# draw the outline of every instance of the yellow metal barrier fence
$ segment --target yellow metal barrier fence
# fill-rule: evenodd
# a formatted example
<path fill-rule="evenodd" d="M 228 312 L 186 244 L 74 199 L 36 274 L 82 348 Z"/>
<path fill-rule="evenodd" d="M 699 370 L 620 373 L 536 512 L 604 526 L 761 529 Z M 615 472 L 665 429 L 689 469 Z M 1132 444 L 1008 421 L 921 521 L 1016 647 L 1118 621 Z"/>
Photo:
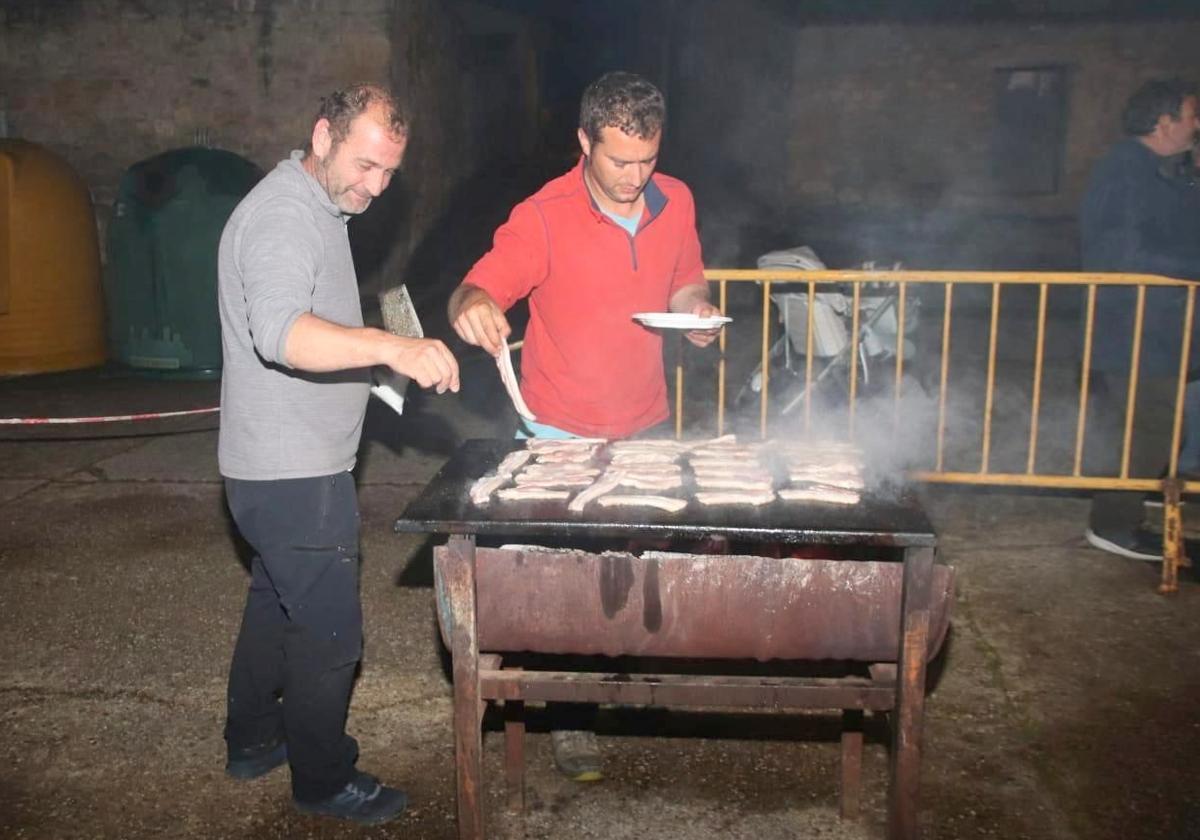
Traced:
<path fill-rule="evenodd" d="M 768 437 L 772 333 L 772 289 L 782 284 L 807 296 L 804 363 L 803 422 L 807 431 L 813 422 L 814 318 L 818 289 L 834 284 L 851 298 L 849 341 L 847 436 L 854 440 L 859 393 L 858 369 L 863 311 L 862 288 L 894 288 L 895 328 L 893 418 L 899 424 L 905 369 L 906 319 L 914 288 L 942 287 L 940 367 L 938 373 L 936 439 L 934 468 L 909 472 L 909 477 L 922 482 L 1042 488 L 1163 492 L 1164 498 L 1164 556 L 1160 592 L 1176 592 L 1178 567 L 1191 565 L 1184 552 L 1180 508 L 1180 493 L 1200 491 L 1200 481 L 1183 481 L 1178 476 L 1178 454 L 1183 432 L 1183 411 L 1195 302 L 1195 283 L 1151 275 L 1023 272 L 735 270 L 706 270 L 706 278 L 717 285 L 719 307 L 728 310 L 730 283 L 757 284 L 761 291 L 759 434 Z M 1167 474 L 1164 479 L 1129 476 L 1129 465 L 1134 429 L 1146 295 L 1148 287 L 1180 287 L 1186 294 L 1181 320 L 1182 334 Z M 1083 475 L 1083 459 L 1098 287 L 1125 286 L 1137 289 L 1119 472 L 1114 475 Z M 1037 462 L 1049 288 L 1065 286 L 1078 287 L 1085 296 L 1083 341 L 1072 469 L 1067 473 L 1039 472 Z M 990 468 L 1002 289 L 1015 286 L 1036 287 L 1038 299 L 1034 336 L 1031 410 L 1024 472 L 993 472 Z M 956 471 L 945 468 L 945 446 L 954 289 L 982 285 L 991 289 L 979 470 Z M 717 434 L 723 434 L 727 420 L 727 329 L 719 338 L 720 357 L 717 366 Z M 684 378 L 681 360 L 676 366 L 675 393 L 676 434 L 683 434 Z"/>

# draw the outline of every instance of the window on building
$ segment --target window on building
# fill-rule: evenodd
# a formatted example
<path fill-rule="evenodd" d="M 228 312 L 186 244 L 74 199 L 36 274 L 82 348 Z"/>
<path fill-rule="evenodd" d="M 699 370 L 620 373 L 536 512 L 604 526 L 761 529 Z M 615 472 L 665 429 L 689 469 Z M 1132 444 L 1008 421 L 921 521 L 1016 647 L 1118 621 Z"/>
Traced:
<path fill-rule="evenodd" d="M 1061 176 L 1066 117 L 1065 68 L 1058 66 L 1003 68 L 994 71 L 994 128 L 992 138 L 992 170 L 996 186 L 1001 191 L 1014 194 L 1051 194 L 1057 192 Z"/>

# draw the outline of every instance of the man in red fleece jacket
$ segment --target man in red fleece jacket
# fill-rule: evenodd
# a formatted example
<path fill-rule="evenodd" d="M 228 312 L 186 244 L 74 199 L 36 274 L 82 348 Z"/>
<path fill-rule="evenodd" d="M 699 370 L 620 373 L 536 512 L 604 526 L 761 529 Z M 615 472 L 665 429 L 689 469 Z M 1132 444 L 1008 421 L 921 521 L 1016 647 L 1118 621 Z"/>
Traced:
<path fill-rule="evenodd" d="M 632 73 L 612 72 L 593 82 L 583 93 L 578 137 L 583 156 L 577 165 L 516 206 L 507 222 L 496 231 L 493 248 L 476 263 L 449 301 L 449 320 L 462 339 L 497 356 L 511 330 L 504 313 L 519 299 L 529 297 L 530 318 L 521 359 L 521 392 L 537 421 L 524 430 L 532 436 L 628 437 L 666 420 L 669 416 L 661 334 L 632 320 L 633 313 L 667 311 L 705 316 L 721 314 L 710 301 L 702 264 L 692 194 L 683 182 L 655 171 L 666 116 L 662 93 L 648 81 Z M 714 341 L 717 330 L 687 332 L 690 342 L 702 347 Z"/>
<path fill-rule="evenodd" d="M 711 303 L 704 275 L 691 192 L 683 182 L 655 171 L 665 120 L 664 96 L 653 84 L 635 74 L 613 71 L 593 82 L 583 93 L 578 138 L 583 156 L 575 167 L 517 205 L 495 235 L 492 249 L 476 263 L 449 301 L 448 316 L 461 339 L 497 356 L 512 330 L 504 314 L 516 301 L 528 297 L 530 314 L 521 360 L 521 392 L 536 421 L 522 420 L 517 437 L 629 437 L 669 418 L 661 334 L 632 320 L 633 313 L 671 311 L 704 317 L 721 314 Z M 555 703 L 550 710 L 555 762 L 561 772 L 578 782 L 601 779 L 601 759 L 593 728 L 595 707 Z M 718 329 L 686 332 L 691 343 L 704 348 L 715 339 Z"/>

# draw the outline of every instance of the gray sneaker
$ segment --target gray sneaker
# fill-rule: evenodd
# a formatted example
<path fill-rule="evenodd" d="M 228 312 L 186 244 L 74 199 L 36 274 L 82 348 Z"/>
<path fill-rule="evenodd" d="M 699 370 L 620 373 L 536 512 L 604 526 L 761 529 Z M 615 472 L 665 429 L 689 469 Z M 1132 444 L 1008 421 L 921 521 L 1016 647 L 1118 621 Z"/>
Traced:
<path fill-rule="evenodd" d="M 551 736 L 555 764 L 560 772 L 574 782 L 591 782 L 601 780 L 603 776 L 600 751 L 595 733 L 588 730 L 553 730 Z"/>
<path fill-rule="evenodd" d="M 1160 513 L 1165 505 L 1161 494 L 1148 494 L 1143 503 L 1145 508 L 1149 510 L 1153 510 Z M 1181 509 L 1187 507 L 1187 499 L 1180 499 L 1180 505 Z"/>
<path fill-rule="evenodd" d="M 1164 552 L 1162 537 L 1140 529 L 1132 532 L 1106 532 L 1101 534 L 1089 527 L 1085 532 L 1085 540 L 1095 548 L 1120 556 L 1131 559 L 1156 562 L 1162 561 Z"/>

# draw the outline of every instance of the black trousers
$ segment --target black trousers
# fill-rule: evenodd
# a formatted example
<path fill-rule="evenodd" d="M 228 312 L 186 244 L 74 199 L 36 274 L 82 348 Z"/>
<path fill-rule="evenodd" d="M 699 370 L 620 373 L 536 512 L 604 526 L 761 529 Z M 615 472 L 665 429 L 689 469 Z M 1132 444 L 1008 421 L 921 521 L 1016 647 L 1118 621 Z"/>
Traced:
<path fill-rule="evenodd" d="M 1160 478 L 1169 463 L 1177 383 L 1176 376 L 1152 375 L 1139 377 L 1129 464 L 1129 478 Z M 1119 476 L 1128 392 L 1128 376 L 1094 372 L 1090 384 L 1086 475 Z M 1143 505 L 1144 493 L 1124 491 L 1096 491 L 1093 495 L 1088 527 L 1100 534 L 1131 533 L 1142 525 L 1144 517 Z"/>
<path fill-rule="evenodd" d="M 286 737 L 294 798 L 314 802 L 336 793 L 353 776 L 358 744 L 344 732 L 349 700 L 362 648 L 362 616 L 359 589 L 359 516 L 353 476 L 345 472 L 330 476 L 269 481 L 225 480 L 229 508 L 243 538 L 255 549 L 249 590 L 229 674 L 225 736 L 230 749 L 250 748 Z"/>

